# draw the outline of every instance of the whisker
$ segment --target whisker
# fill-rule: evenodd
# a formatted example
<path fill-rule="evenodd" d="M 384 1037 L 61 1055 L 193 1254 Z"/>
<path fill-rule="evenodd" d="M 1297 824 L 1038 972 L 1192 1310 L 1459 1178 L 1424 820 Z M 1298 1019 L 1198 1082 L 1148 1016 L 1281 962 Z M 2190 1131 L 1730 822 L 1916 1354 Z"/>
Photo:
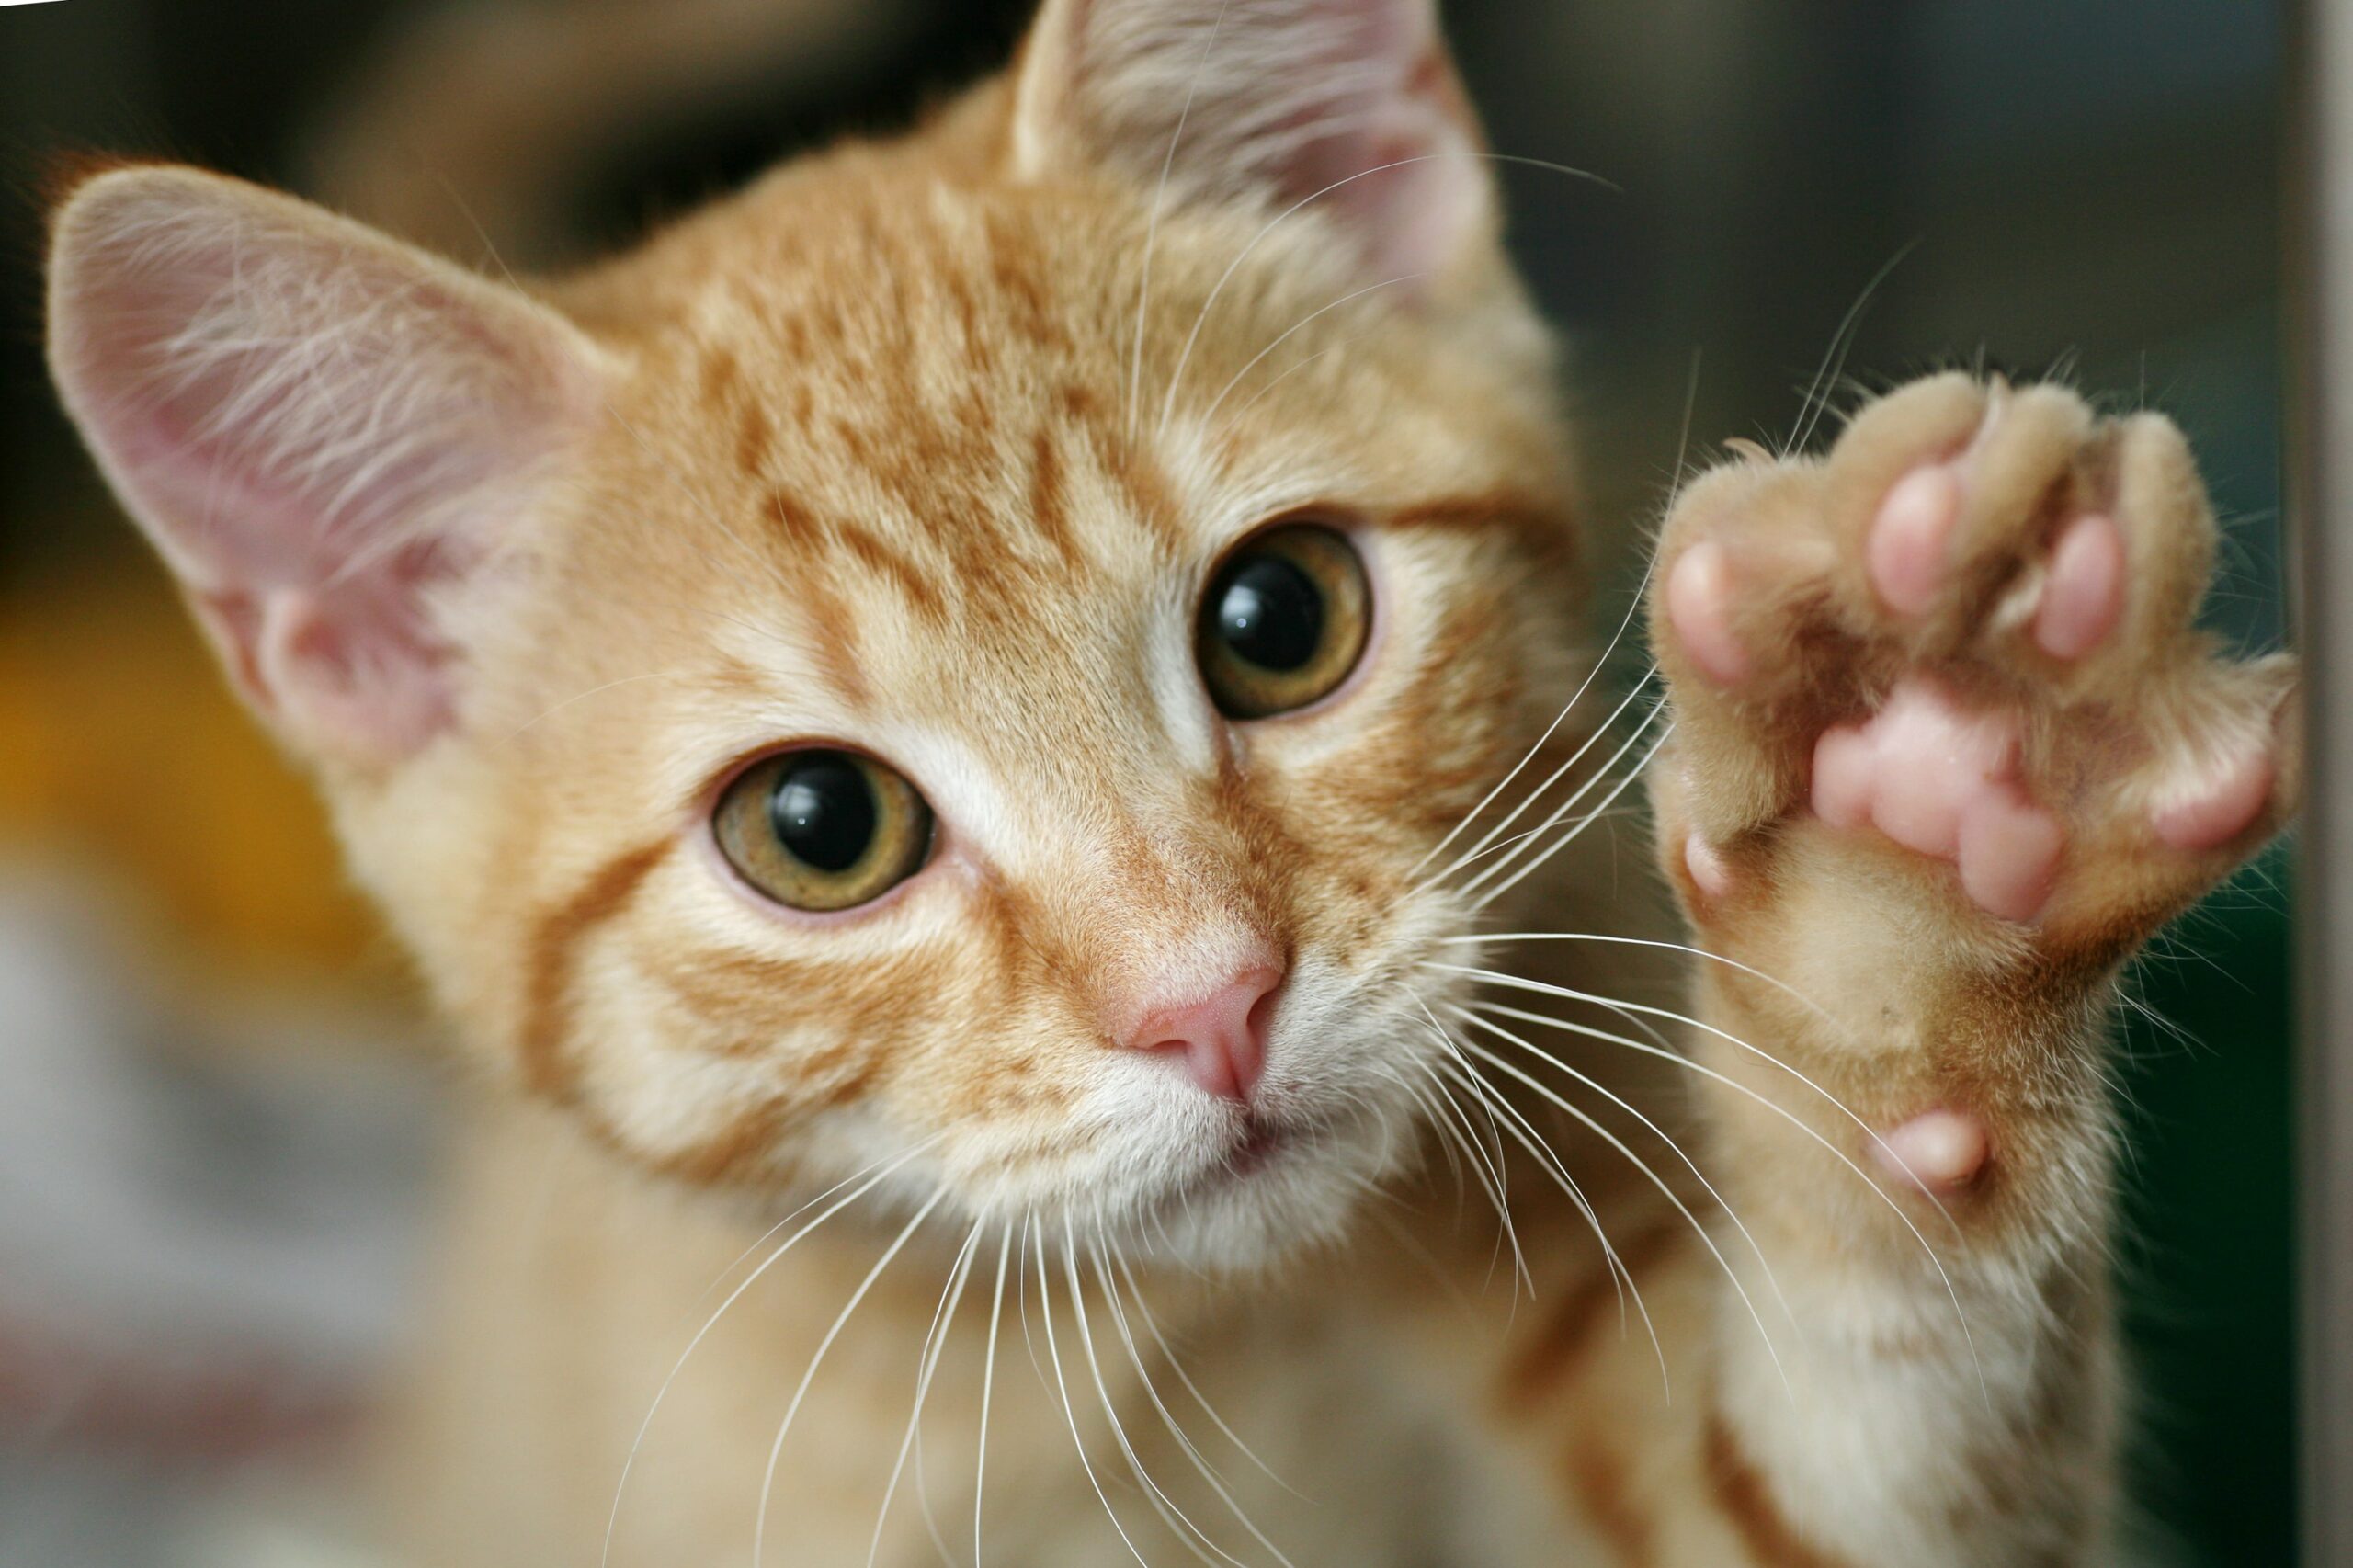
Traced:
<path fill-rule="evenodd" d="M 1641 1109 L 1605 1085 L 1569 1063 L 1549 1054 L 1517 1034 L 1470 1010 L 1457 1006 L 1449 1010 L 1466 1023 L 1487 1030 L 1573 1078 L 1622 1109 L 1665 1143 L 1691 1173 L 1754 1253 L 1769 1288 L 1792 1328 L 1798 1327 L 1796 1316 L 1779 1285 L 1763 1248 L 1732 1206 L 1677 1141 Z M 1538 1093 L 1552 1097 L 1547 1090 L 1533 1085 Z M 1511 1071 L 1496 1062 L 1497 1067 Z"/>
<path fill-rule="evenodd" d="M 1055 1382 L 1081 1465 L 1106 1514 L 1122 1541 L 1142 1568 L 1151 1568 L 1112 1506 L 1096 1472 L 1078 1426 L 1055 1342 L 1050 1291 L 1045 1264 L 1045 1242 L 1040 1223 L 1033 1213 L 1029 1222 L 1035 1245 L 1037 1275 L 1041 1297 L 1041 1315 Z"/>
<path fill-rule="evenodd" d="M 1418 1084 L 1383 1064 L 1377 1069 L 1384 1079 L 1397 1085 L 1421 1109 L 1427 1123 L 1435 1127 L 1440 1117 L 1438 1106 Z M 1450 1142 L 1441 1138 L 1438 1144 L 1460 1196 L 1462 1189 L 1463 1176 L 1460 1160 Z"/>
<path fill-rule="evenodd" d="M 1659 559 L 1654 549 L 1645 558 L 1643 574 L 1612 635 L 1568 701 L 1534 743 L 1495 786 L 1445 835 L 1411 868 L 1408 876 L 1417 875 L 1428 862 L 1445 850 L 1504 791 L 1552 738 L 1605 668 L 1626 636 L 1643 604 Z M 1687 393 L 1674 468 L 1673 494 L 1679 494 L 1683 483 L 1701 360 L 1699 350 L 1695 349 L 1687 383 Z M 1508 818 L 1475 845 L 1471 858 L 1475 858 L 1501 828 L 1508 825 Z M 1654 663 L 1633 685 L 1638 691 L 1656 670 Z M 1460 861 L 1439 876 L 1441 881 L 1460 867 Z M 1549 784 L 1531 793 L 1540 795 Z"/>
<path fill-rule="evenodd" d="M 973 1568 L 983 1568 L 982 1528 L 989 1415 L 1008 1262 L 1014 1233 L 1009 1227 L 1001 1240 L 984 1364 L 980 1411 L 973 1510 Z"/>
<path fill-rule="evenodd" d="M 1445 1082 L 1433 1072 L 1429 1083 L 1463 1122 L 1466 1153 L 1476 1153 L 1472 1171 L 1495 1209 L 1499 1223 L 1498 1250 L 1507 1241 L 1515 1263 L 1516 1286 L 1524 1284 L 1532 1297 L 1535 1288 L 1518 1243 L 1502 1186 L 1502 1180 L 1485 1145 L 1477 1139 L 1475 1130 Z M 1439 1036 L 1449 1051 L 1454 1048 L 1440 1028 Z"/>
<path fill-rule="evenodd" d="M 1464 852 L 1437 874 L 1423 879 L 1419 886 L 1426 887 L 1442 882 L 1490 846 L 1495 839 L 1577 766 L 1608 734 L 1626 710 L 1641 699 L 1657 667 L 1653 664 L 1629 689 L 1616 706 L 1570 756 L 1525 795 L 1516 806 L 1495 824 Z M 1526 756 L 1456 828 L 1457 834 L 1470 824 L 1533 757 L 1568 715 L 1603 666 L 1597 663 L 1571 701 Z M 1596 769 L 1596 778 L 1607 772 L 1611 763 L 1606 761 Z M 1583 788 L 1571 798 L 1570 805 L 1582 797 Z M 1435 847 L 1415 869 L 1438 852 Z M 1453 838 L 1451 835 L 1438 846 L 1441 848 Z M 1548 823 L 1532 831 L 1541 833 Z"/>
<path fill-rule="evenodd" d="M 765 1470 L 755 1529 L 753 1568 L 757 1568 L 765 1562 L 765 1530 L 779 1460 L 788 1435 L 818 1369 L 848 1320 L 884 1270 L 947 1195 L 944 1187 L 926 1201 L 872 1267 L 822 1338 L 794 1393 L 771 1448 Z"/>
<path fill-rule="evenodd" d="M 1617 190 L 1615 184 L 1595 174 L 1542 159 L 1486 152 L 1449 151 L 1445 153 L 1419 154 L 1378 165 L 1336 180 L 1301 199 L 1274 217 L 1248 241 L 1213 284 L 1183 346 L 1165 397 L 1156 434 L 1165 436 L 1186 370 L 1210 313 L 1236 272 L 1267 237 L 1314 201 L 1357 181 L 1392 170 L 1427 162 L 1456 157 L 1545 169 Z"/>
<path fill-rule="evenodd" d="M 1537 1164 L 1567 1198 L 1592 1230 L 1607 1257 L 1614 1257 L 1614 1249 L 1602 1228 L 1602 1218 L 1553 1148 L 1514 1103 L 1498 1096 L 1495 1101 L 1506 1119 L 1518 1124 L 1515 1141 L 1537 1158 Z M 1459 1082 L 1473 1086 L 1473 1093 L 1493 1093 L 1466 1062 L 1449 1061 Z M 1619 1322 L 1626 1318 L 1626 1289 L 1613 1266 L 1608 1277 L 1619 1296 Z"/>
<path fill-rule="evenodd" d="M 1498 971 L 1464 966 L 1425 962 L 1424 967 L 1472 977 L 1506 988 L 1557 996 L 1620 1012 L 1629 1011 L 1658 1017 L 1705 1032 L 1752 1054 L 1798 1081 L 1839 1112 L 1892 1158 L 1894 1153 L 1873 1129 L 1842 1100 L 1797 1068 L 1762 1048 L 1721 1028 L 1672 1009 L 1606 996 Z M 1692 1059 L 1670 1051 L 1666 1053 L 1688 1063 Z"/>
<path fill-rule="evenodd" d="M 1671 1399 L 1671 1381 L 1662 1342 L 1631 1271 L 1610 1240 L 1599 1216 L 1552 1149 L 1518 1112 L 1505 1102 L 1510 1116 L 1509 1132 L 1562 1189 L 1594 1233 L 1619 1299 L 1621 1332 L 1625 1326 L 1625 1304 L 1629 1291 L 1658 1359 L 1665 1398 Z"/>
<path fill-rule="evenodd" d="M 1303 316 L 1266 345 L 1230 379 L 1199 416 L 1205 424 L 1242 381 L 1272 352 L 1290 337 L 1326 313 L 1378 290 L 1418 280 L 1427 276 L 1427 272 L 1414 272 L 1392 278 L 1351 290 Z"/>
<path fill-rule="evenodd" d="M 1150 1504 L 1162 1521 L 1204 1564 L 1222 1561 L 1232 1568 L 1249 1568 L 1200 1529 L 1152 1477 L 1126 1434 L 1102 1372 L 1092 1335 L 1090 1318 L 1084 1305 L 1084 1287 L 1077 1269 L 1077 1251 L 1073 1222 L 1066 1212 L 1064 1223 L 1064 1270 L 1089 1374 L 1115 1441 Z"/>
<path fill-rule="evenodd" d="M 674 668 L 610 680 L 574 694 L 546 708 L 494 743 L 494 750 L 510 744 L 547 718 L 572 705 L 617 687 L 646 681 L 674 678 L 682 672 Z"/>
<path fill-rule="evenodd" d="M 1541 835 L 1545 829 L 1541 825 L 1522 831 L 1484 848 L 1465 852 L 1459 865 L 1468 865 L 1495 855 L 1505 854 L 1516 847 Z M 1615 815 L 1631 815 L 1636 813 L 1631 811 L 1609 813 Z"/>
<path fill-rule="evenodd" d="M 1125 1257 L 1115 1251 L 1111 1258 L 1135 1301 L 1137 1312 L 1161 1354 L 1163 1360 L 1220 1432 L 1256 1469 L 1293 1496 L 1305 1498 L 1266 1464 L 1232 1429 L 1199 1389 L 1164 1335 Z"/>
<path fill-rule="evenodd" d="M 1800 422 L 1784 454 L 1802 452 L 1811 439 L 1823 412 L 1828 405 L 1864 312 L 1872 296 L 1896 267 L 1923 242 L 1916 238 L 1900 248 L 1869 280 L 1835 331 L 1823 363 L 1807 390 L 1802 406 Z"/>
<path fill-rule="evenodd" d="M 1164 1426 L 1204 1479 L 1215 1485 L 1222 1485 L 1226 1479 L 1221 1471 L 1208 1460 L 1161 1397 L 1148 1369 L 1127 1317 L 1123 1300 L 1109 1272 L 1105 1245 L 1099 1241 L 1090 1244 L 1089 1253 L 1097 1282 L 1111 1311 L 1113 1321 L 1141 1386 L 1162 1418 Z"/>
<path fill-rule="evenodd" d="M 1046 1376 L 1043 1365 L 1038 1358 L 1035 1342 L 1030 1332 L 1027 1289 L 1029 1271 L 1027 1265 L 1031 1233 L 1038 1226 L 1034 1206 L 1026 1213 L 1018 1237 L 1017 1258 L 1017 1306 L 1026 1350 L 1031 1361 L 1033 1371 L 1042 1384 Z"/>
<path fill-rule="evenodd" d="M 1245 1530 L 1285 1568 L 1295 1568 L 1287 1556 L 1261 1532 L 1233 1495 L 1222 1478 L 1207 1460 L 1162 1399 L 1144 1364 L 1116 1288 L 1106 1267 L 1103 1250 L 1099 1244 L 1090 1249 L 1096 1275 L 1110 1307 L 1113 1320 L 1141 1384 L 1167 1429 L 1213 1493 Z"/>
<path fill-rule="evenodd" d="M 1479 1060 L 1523 1084 L 1608 1143 L 1652 1183 L 1688 1222 L 1721 1267 L 1751 1316 L 1786 1392 L 1794 1395 L 1777 1348 L 1745 1286 L 1700 1221 L 1654 1170 L 1620 1139 L 1595 1119 L 1534 1078 L 1483 1047 L 1471 1043 L 1463 1048 Z"/>
<path fill-rule="evenodd" d="M 956 1256 L 934 1317 L 926 1332 L 918 1357 L 918 1374 L 913 1409 L 879 1509 L 866 1568 L 875 1568 L 892 1502 L 912 1449 L 915 1448 L 925 1403 L 969 1275 L 970 1267 L 985 1221 L 976 1222 Z"/>
<path fill-rule="evenodd" d="M 608 1565 L 625 1486 L 658 1410 L 694 1351 L 740 1297 L 800 1242 L 837 1213 L 946 1136 L 938 1133 L 887 1162 L 871 1165 L 816 1196 L 775 1224 L 721 1273 L 721 1279 L 800 1215 L 872 1172 L 870 1178 L 819 1215 L 777 1248 L 727 1296 L 694 1335 L 658 1389 L 634 1437 L 618 1479 L 599 1562 Z"/>
<path fill-rule="evenodd" d="M 1792 1111 L 1747 1085 L 1683 1053 L 1597 1028 L 1500 1004 L 1481 1002 L 1477 1009 L 1599 1040 L 1674 1062 L 1742 1094 L 1785 1120 L 1853 1172 L 1912 1234 L 1937 1272 L 1951 1301 L 1984 1392 L 1984 1375 L 1958 1291 L 1937 1250 L 1900 1205 L 1851 1157 Z M 1797 1070 L 1758 1048 L 1727 1035 L 1728 1040 L 1797 1078 L 1884 1147 L 1877 1133 L 1834 1096 Z M 1520 988 L 1549 990 L 1615 1010 L 1639 1005 L 1617 1003 L 1561 988 L 1540 987 L 1539 983 L 1525 982 Z M 1720 1035 L 1723 1032 L 1671 1013 L 1670 1017 Z M 1932 1196 L 1924 1194 L 1949 1225 L 1950 1218 Z M 1497 984 L 1514 981 L 1517 977 L 1494 977 Z"/>
<path fill-rule="evenodd" d="M 1473 908 L 1484 909 L 1572 843 L 1640 778 L 1673 733 L 1674 723 L 1670 719 L 1645 753 L 1618 780 L 1599 802 L 1541 851 L 1515 861 L 1516 856 L 1506 856 L 1473 878 L 1461 891 L 1466 897 L 1499 877 L 1503 879 L 1479 897 Z M 1555 826 L 1597 782 L 1609 777 L 1609 772 L 1667 710 L 1664 701 L 1654 706 L 1610 757 L 1546 820 L 1540 831 Z"/>
<path fill-rule="evenodd" d="M 1518 932 L 1442 937 L 1435 945 L 1449 946 L 1521 941 L 1583 941 L 1664 949 L 1699 958 L 1731 968 L 1776 988 L 1824 1020 L 1846 1033 L 1845 1026 L 1831 1014 L 1784 981 L 1743 962 L 1696 946 L 1667 940 L 1581 932 Z"/>
<path fill-rule="evenodd" d="M 1609 1272 L 1618 1296 L 1622 1325 L 1625 1312 L 1624 1280 L 1631 1278 L 1617 1262 L 1617 1256 L 1601 1225 L 1600 1217 L 1548 1142 L 1510 1101 L 1495 1095 L 1492 1086 L 1485 1085 L 1465 1057 L 1461 1057 L 1459 1048 L 1449 1047 L 1457 1052 L 1444 1063 L 1458 1082 L 1503 1110 L 1515 1140 L 1530 1152 L 1594 1230 L 1611 1266 Z"/>
<path fill-rule="evenodd" d="M 1235 427 L 1255 405 L 1288 378 L 1321 359 L 1355 345 L 1374 335 L 1370 332 L 1352 335 L 1302 357 L 1279 372 L 1241 403 L 1218 428 L 1211 444 L 1222 440 L 1225 435 Z"/>
<path fill-rule="evenodd" d="M 1174 162 L 1187 127 L 1193 104 L 1223 22 L 1231 0 L 1222 0 L 1196 61 L 1165 153 L 1148 215 L 1147 233 L 1138 289 L 1132 358 L 1127 400 L 1126 421 L 1130 440 L 1135 437 L 1137 416 L 1141 409 L 1141 381 L 1152 265 L 1161 217 Z"/>

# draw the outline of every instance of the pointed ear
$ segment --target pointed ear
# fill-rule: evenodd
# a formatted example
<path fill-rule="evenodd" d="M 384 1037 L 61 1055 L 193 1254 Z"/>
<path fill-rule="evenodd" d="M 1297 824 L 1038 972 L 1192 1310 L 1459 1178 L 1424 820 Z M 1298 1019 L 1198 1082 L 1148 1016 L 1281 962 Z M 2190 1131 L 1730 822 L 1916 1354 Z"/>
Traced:
<path fill-rule="evenodd" d="M 1152 186 L 1166 173 L 1168 194 L 1183 200 L 1254 200 L 1278 210 L 1312 197 L 1359 245 L 1365 268 L 1381 278 L 1439 272 L 1468 243 L 1493 233 L 1495 199 L 1480 133 L 1439 33 L 1433 0 L 1047 0 L 1023 51 L 1016 92 L 1014 154 L 1017 168 L 1032 176 L 1076 167 L 1109 167 Z"/>
<path fill-rule="evenodd" d="M 246 698 L 299 747 L 327 762 L 376 768 L 404 757 L 455 722 L 464 657 L 436 609 L 498 559 L 505 524 L 537 497 L 602 403 L 596 351 L 579 331 L 538 301 L 292 199 L 189 168 L 121 168 L 84 181 L 54 213 L 49 262 L 48 349 L 62 398 L 114 489 L 178 578 Z"/>

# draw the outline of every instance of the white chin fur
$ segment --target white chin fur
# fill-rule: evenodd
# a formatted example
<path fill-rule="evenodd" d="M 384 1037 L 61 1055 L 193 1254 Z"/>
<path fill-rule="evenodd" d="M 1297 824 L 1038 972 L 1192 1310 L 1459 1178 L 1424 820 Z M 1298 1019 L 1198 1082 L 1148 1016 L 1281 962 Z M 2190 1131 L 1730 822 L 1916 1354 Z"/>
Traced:
<path fill-rule="evenodd" d="M 1144 1216 L 1115 1226 L 1121 1243 L 1183 1266 L 1215 1272 L 1249 1272 L 1277 1265 L 1302 1252 L 1333 1244 L 1344 1235 L 1365 1196 L 1365 1187 L 1391 1174 L 1404 1153 L 1391 1131 L 1380 1123 L 1362 1119 L 1295 1141 L 1245 1175 L 1220 1169 L 1152 1204 Z"/>

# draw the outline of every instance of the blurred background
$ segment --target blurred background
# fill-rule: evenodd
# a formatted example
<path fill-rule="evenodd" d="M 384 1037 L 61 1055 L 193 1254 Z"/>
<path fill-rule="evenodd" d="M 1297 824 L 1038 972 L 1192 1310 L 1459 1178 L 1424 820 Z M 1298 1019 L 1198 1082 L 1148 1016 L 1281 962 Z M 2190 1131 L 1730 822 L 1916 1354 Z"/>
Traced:
<path fill-rule="evenodd" d="M 0 10 L 0 1565 L 365 1565 L 339 1490 L 413 1300 L 444 1085 L 395 958 L 341 881 L 310 797 L 232 705 L 158 571 L 112 507 L 51 400 L 39 356 L 40 189 L 58 153 L 98 149 L 186 158 L 320 196 L 471 260 L 547 267 L 611 244 L 843 129 L 887 129 L 1005 58 L 1029 0 L 63 0 Z M 2229 577 L 2214 623 L 2248 648 L 2280 643 L 2282 5 L 2238 0 L 1451 0 L 1449 27 L 1497 150 L 1599 172 L 1619 192 L 1525 168 L 1507 172 L 1515 243 L 1538 293 L 1569 332 L 1615 616 L 1678 457 L 1678 431 L 1787 439 L 1820 383 L 1840 398 L 1955 361 L 2067 375 L 2108 403 L 2164 409 L 2191 431 L 2230 528 Z M 2131 1218 L 2122 1252 L 2133 1353 L 2143 1372 L 2135 1485 L 2161 1530 L 2148 1562 L 2286 1563 L 2294 1536 L 2287 858 L 2274 856 L 2200 911 L 2136 974 L 2129 1025 Z"/>

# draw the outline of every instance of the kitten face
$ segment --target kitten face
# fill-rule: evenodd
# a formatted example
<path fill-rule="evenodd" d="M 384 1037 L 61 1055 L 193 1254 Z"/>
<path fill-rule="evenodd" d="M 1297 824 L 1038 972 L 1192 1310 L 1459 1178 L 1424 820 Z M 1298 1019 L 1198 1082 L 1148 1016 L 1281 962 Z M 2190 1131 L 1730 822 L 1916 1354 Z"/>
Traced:
<path fill-rule="evenodd" d="M 426 605 L 402 653 L 447 682 L 449 719 L 386 761 L 318 744 L 353 858 L 472 1040 L 636 1159 L 696 1181 L 801 1196 L 868 1172 L 980 1218 L 1106 1231 L 1215 1264 L 1247 1265 L 1337 1230 L 1361 1189 L 1410 1154 L 1438 1044 L 1426 1017 L 1440 989 L 1416 964 L 1471 929 L 1471 909 L 1424 858 L 1523 752 L 1567 687 L 1565 515 L 1544 343 L 1481 222 L 1461 223 L 1418 277 L 1390 277 L 1355 208 L 1295 213 L 1256 186 L 1166 206 L 1101 146 L 1056 149 L 1079 110 L 1027 80 L 977 97 L 922 140 L 801 164 L 551 295 L 593 388 L 479 556 L 432 537 L 402 556 Z M 799 746 L 858 753 L 906 780 L 937 824 L 921 868 L 867 903 L 822 913 L 790 908 L 750 886 L 714 838 L 713 810 L 747 765 Z M 1196 656 L 1204 593 L 1236 545 L 1285 518 L 1330 528 L 1361 559 L 1371 610 L 1364 650 L 1336 691 L 1296 710 L 1239 722 L 1218 711 Z M 1265 1068 L 1246 1095 L 1207 1088 L 1152 1026 L 1235 983 L 1275 986 L 1249 1014 Z M 287 727 L 307 642 L 275 653 L 265 637 L 246 678 Z M 234 668 L 245 653 L 235 609 L 213 612 Z M 335 665 L 345 689 L 378 666 L 366 648 Z M 235 598 L 188 574 L 199 608 Z"/>
<path fill-rule="evenodd" d="M 678 317 L 636 327 L 647 344 L 551 552 L 551 590 L 498 660 L 484 729 L 518 736 L 474 759 L 462 795 L 494 790 L 505 810 L 483 833 L 512 847 L 483 884 L 517 950 L 496 970 L 555 969 L 511 1019 L 539 1070 L 642 1153 L 717 1176 L 757 1178 L 781 1154 L 831 1181 L 937 1136 L 906 1176 L 946 1182 L 977 1213 L 1059 1215 L 1171 1234 L 1202 1256 L 1240 1256 L 1335 1225 L 1356 1188 L 1402 1154 L 1431 1041 L 1412 965 L 1467 923 L 1450 893 L 1420 886 L 1415 863 L 1528 744 L 1536 693 L 1558 691 L 1557 630 L 1527 582 L 1557 570 L 1548 449 L 1511 406 L 1543 395 L 1414 319 L 1335 315 L 1296 334 L 1299 355 L 1324 354 L 1229 426 L 1198 413 L 1251 356 L 1336 291 L 1293 255 L 1251 278 L 1180 383 L 1192 392 L 1162 437 L 1148 405 L 1131 434 L 1120 323 L 1132 318 L 1142 213 L 1064 194 L 933 193 L 873 166 L 782 185 L 703 223 L 769 228 L 807 259 L 774 270 L 731 265 L 686 280 Z M 717 789 L 747 757 L 809 742 L 856 748 L 895 767 L 936 813 L 937 844 L 925 868 L 870 905 L 820 916 L 764 901 L 712 853 L 708 821 Z M 1309 516 L 1343 529 L 1362 554 L 1375 609 L 1368 648 L 1340 691 L 1302 711 L 1237 723 L 1216 711 L 1196 660 L 1196 620 L 1213 570 L 1242 540 L 1280 516 Z M 1279 969 L 1261 1085 L 1247 1108 L 1202 1091 L 1167 1056 L 1119 1048 L 1142 1009 L 1203 992 L 1268 955 Z M 1233 231 L 1182 222 L 1164 226 L 1143 392 L 1162 392 Z M 549 812 L 593 795 L 594 853 Z M 638 292 L 625 275 L 595 286 L 603 297 Z"/>

